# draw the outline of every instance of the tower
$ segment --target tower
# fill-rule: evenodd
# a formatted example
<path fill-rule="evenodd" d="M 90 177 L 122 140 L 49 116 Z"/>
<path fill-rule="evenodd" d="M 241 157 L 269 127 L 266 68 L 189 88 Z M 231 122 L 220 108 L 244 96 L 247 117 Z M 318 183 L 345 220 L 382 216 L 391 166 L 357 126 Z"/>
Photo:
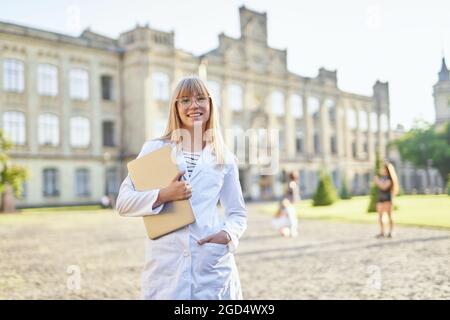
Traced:
<path fill-rule="evenodd" d="M 446 65 L 445 59 L 443 56 L 442 60 L 441 69 L 438 74 L 438 82 L 434 85 L 433 90 L 435 109 L 436 114 L 435 123 L 438 125 L 448 121 L 450 121 L 450 73 Z"/>
<path fill-rule="evenodd" d="M 239 9 L 241 35 L 242 40 L 250 40 L 264 44 L 267 44 L 267 12 L 261 13 L 249 9 L 242 5 Z"/>

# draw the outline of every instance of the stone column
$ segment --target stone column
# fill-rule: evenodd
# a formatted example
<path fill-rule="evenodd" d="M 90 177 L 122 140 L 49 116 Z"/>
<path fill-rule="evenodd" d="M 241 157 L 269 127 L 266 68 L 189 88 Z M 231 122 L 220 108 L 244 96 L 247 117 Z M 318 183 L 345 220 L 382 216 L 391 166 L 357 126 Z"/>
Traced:
<path fill-rule="evenodd" d="M 292 94 L 292 90 L 288 90 L 285 95 L 285 128 L 286 128 L 285 132 L 285 136 L 286 142 L 285 140 L 287 155 L 289 159 L 295 158 L 296 152 L 296 143 L 295 120 L 292 113 L 292 102 L 290 98 Z"/>
<path fill-rule="evenodd" d="M 305 93 L 303 96 L 304 115 L 305 127 L 304 139 L 305 137 L 305 150 L 308 157 L 311 157 L 314 153 L 313 143 L 314 135 L 314 126 L 312 117 L 310 116 L 308 102 L 308 97 Z"/>
<path fill-rule="evenodd" d="M 40 103 L 39 96 L 37 90 L 37 83 L 38 79 L 37 70 L 38 66 L 37 59 L 37 55 L 35 50 L 29 48 L 27 56 L 27 60 L 25 64 L 25 94 L 27 94 L 27 98 L 26 125 L 26 142 L 29 147 L 30 154 L 38 154 L 38 120 L 40 107 Z"/>
<path fill-rule="evenodd" d="M 336 138 L 336 145 L 338 158 L 341 160 L 345 155 L 346 153 L 344 139 L 346 125 L 345 124 L 345 111 L 342 105 L 341 104 L 341 100 L 337 100 L 335 104 L 335 108 Z"/>
<path fill-rule="evenodd" d="M 360 155 L 362 154 L 363 150 L 363 143 L 361 138 L 362 136 L 362 131 L 361 127 L 362 125 L 360 122 L 360 115 L 361 109 L 359 105 L 355 109 L 357 115 L 356 118 L 357 121 L 355 122 L 357 123 L 356 134 L 355 139 L 356 137 L 356 158 L 359 159 L 360 159 Z"/>
<path fill-rule="evenodd" d="M 62 101 L 61 112 L 60 124 L 61 140 L 63 154 L 67 156 L 71 154 L 70 139 L 70 119 L 71 115 L 70 84 L 70 63 L 67 56 L 63 55 L 60 61 L 60 68 L 58 78 L 61 100 Z"/>
<path fill-rule="evenodd" d="M 320 120 L 320 135 L 322 158 L 324 162 L 328 165 L 330 161 L 330 131 L 329 114 L 327 106 L 325 105 L 326 99 L 324 96 L 320 101 L 320 107 L 319 111 L 320 117 L 319 122 Z"/>
<path fill-rule="evenodd" d="M 92 154 L 98 156 L 102 155 L 102 117 L 100 97 L 100 82 L 99 65 L 97 60 L 93 60 L 90 62 L 89 83 L 89 89 L 90 95 L 89 99 L 90 105 L 90 115 L 91 139 L 91 150 Z"/>
<path fill-rule="evenodd" d="M 230 83 L 229 79 L 225 78 L 222 85 L 221 90 L 222 103 L 221 108 L 221 114 L 222 128 L 224 136 L 225 141 L 228 146 L 231 146 L 231 141 L 229 141 L 229 138 L 227 134 L 227 130 L 231 130 L 232 112 L 229 103 L 229 97 L 228 90 Z"/>
<path fill-rule="evenodd" d="M 368 114 L 367 112 L 368 120 L 368 133 L 367 137 L 368 145 L 368 158 L 371 163 L 374 163 L 375 159 L 375 154 L 374 135 L 374 128 L 372 128 L 371 114 L 373 109 L 373 106 L 370 106 L 370 108 L 368 108 Z"/>

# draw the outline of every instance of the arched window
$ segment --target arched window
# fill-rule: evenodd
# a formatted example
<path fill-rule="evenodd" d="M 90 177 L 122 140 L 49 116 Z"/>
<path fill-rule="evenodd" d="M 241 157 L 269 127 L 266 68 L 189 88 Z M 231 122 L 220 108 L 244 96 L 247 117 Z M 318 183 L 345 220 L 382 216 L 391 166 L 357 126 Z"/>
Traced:
<path fill-rule="evenodd" d="M 25 144 L 26 140 L 26 129 L 25 116 L 23 112 L 13 111 L 8 111 L 3 114 L 3 129 L 5 134 L 13 143 L 17 145 L 21 145 Z"/>
<path fill-rule="evenodd" d="M 46 113 L 39 116 L 38 125 L 38 138 L 39 144 L 44 145 L 50 145 L 55 146 L 59 144 L 59 121 L 58 116 L 51 114 Z"/>

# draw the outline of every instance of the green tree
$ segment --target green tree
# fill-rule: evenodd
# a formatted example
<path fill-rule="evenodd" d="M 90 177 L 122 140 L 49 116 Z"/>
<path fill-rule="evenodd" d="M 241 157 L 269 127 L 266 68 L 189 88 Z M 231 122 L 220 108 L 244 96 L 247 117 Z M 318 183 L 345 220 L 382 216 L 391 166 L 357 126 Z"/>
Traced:
<path fill-rule="evenodd" d="M 417 122 L 410 131 L 397 140 L 393 141 L 389 146 L 396 146 L 403 160 L 409 161 L 414 165 L 420 167 L 426 167 L 431 165 L 439 171 L 443 179 L 447 182 L 449 178 L 450 168 L 450 122 L 438 127 L 434 127 L 424 122 Z"/>
<path fill-rule="evenodd" d="M 320 180 L 315 194 L 313 198 L 313 206 L 327 206 L 332 204 L 338 200 L 337 193 L 330 176 L 325 170 L 322 170 L 320 174 Z"/>
<path fill-rule="evenodd" d="M 378 193 L 378 189 L 374 182 L 371 183 L 369 207 L 367 209 L 367 213 L 376 212 L 376 205 Z M 381 167 L 381 161 L 379 153 L 377 151 L 376 155 L 374 171 L 374 175 L 378 175 Z"/>
<path fill-rule="evenodd" d="M 18 165 L 11 164 L 11 161 L 8 153 L 12 147 L 12 143 L 5 137 L 3 132 L 4 131 L 0 130 L 0 164 L 1 168 L 0 175 L 0 191 L 2 198 L 1 211 L 14 211 L 15 207 L 14 203 L 8 195 L 9 189 L 12 189 L 12 191 L 16 197 L 20 197 L 22 193 L 22 184 L 27 179 L 28 173 L 26 169 Z"/>
<path fill-rule="evenodd" d="M 347 200 L 352 198 L 352 195 L 348 186 L 347 180 L 344 177 L 342 184 L 340 192 L 340 198 L 344 200 Z"/>

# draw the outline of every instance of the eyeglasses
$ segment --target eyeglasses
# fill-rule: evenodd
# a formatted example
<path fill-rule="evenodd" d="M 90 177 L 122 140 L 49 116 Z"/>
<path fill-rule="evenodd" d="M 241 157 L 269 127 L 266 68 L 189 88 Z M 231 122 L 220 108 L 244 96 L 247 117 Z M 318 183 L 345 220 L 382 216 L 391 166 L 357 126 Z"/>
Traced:
<path fill-rule="evenodd" d="M 185 97 L 178 99 L 175 100 L 180 103 L 182 107 L 186 108 L 191 106 L 194 100 L 200 107 L 205 107 L 208 105 L 210 96 L 197 96 L 199 97 L 195 97 L 191 98 Z"/>

